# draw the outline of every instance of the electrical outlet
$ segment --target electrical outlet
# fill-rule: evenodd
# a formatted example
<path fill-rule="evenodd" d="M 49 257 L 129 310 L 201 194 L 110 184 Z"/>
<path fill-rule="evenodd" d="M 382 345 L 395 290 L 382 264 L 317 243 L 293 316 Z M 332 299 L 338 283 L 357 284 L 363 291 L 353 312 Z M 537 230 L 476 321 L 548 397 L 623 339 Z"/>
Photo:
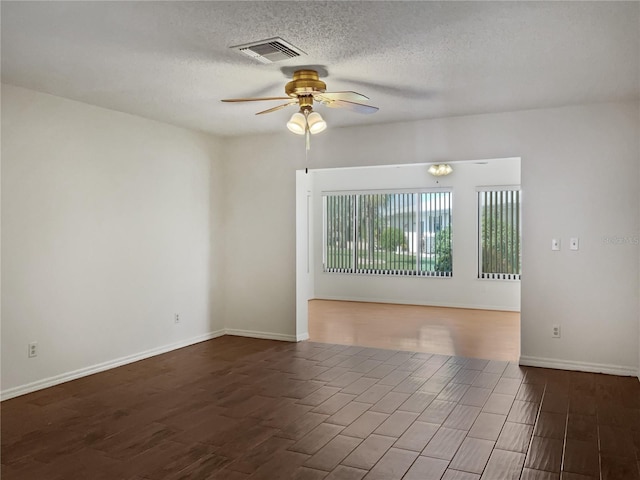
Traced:
<path fill-rule="evenodd" d="M 37 344 L 37 342 L 33 342 L 28 344 L 28 357 L 30 358 L 37 357 L 38 353 Z"/>
<path fill-rule="evenodd" d="M 560 338 L 561 336 L 561 329 L 560 325 L 553 325 L 552 328 L 552 337 L 555 338 Z"/>
<path fill-rule="evenodd" d="M 180 318 L 179 314 L 175 314 L 174 321 L 175 324 L 179 324 L 180 322 Z"/>

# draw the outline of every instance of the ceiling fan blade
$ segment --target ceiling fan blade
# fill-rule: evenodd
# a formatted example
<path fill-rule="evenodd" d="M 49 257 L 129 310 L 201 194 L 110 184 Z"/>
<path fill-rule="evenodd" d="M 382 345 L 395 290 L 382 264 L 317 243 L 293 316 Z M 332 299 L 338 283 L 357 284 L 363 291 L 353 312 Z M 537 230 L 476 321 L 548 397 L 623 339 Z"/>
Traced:
<path fill-rule="evenodd" d="M 343 100 L 332 100 L 334 101 L 327 102 L 326 106 L 333 108 L 344 108 L 351 111 L 358 113 L 367 114 L 371 114 L 377 112 L 380 108 L 372 106 Z"/>
<path fill-rule="evenodd" d="M 287 107 L 291 105 L 296 105 L 299 103 L 296 101 L 292 101 L 260 112 L 257 112 L 256 115 L 259 115 L 273 112 Z"/>
<path fill-rule="evenodd" d="M 403 98 L 419 100 L 427 100 L 437 95 L 437 91 L 430 89 L 407 85 L 394 85 L 390 84 L 364 81 L 356 78 L 338 78 L 339 81 L 358 86 L 369 90 L 373 90 L 384 94 Z"/>
<path fill-rule="evenodd" d="M 318 94 L 314 96 L 318 101 L 323 101 L 323 99 L 330 100 L 342 100 L 354 102 L 360 102 L 365 101 L 370 99 L 366 96 L 357 92 L 349 91 L 343 91 L 339 92 L 325 92 Z"/>
<path fill-rule="evenodd" d="M 242 102 L 261 101 L 282 100 L 288 100 L 291 98 L 289 97 L 265 97 L 261 98 L 244 98 L 230 99 L 226 99 L 220 100 L 223 102 Z"/>

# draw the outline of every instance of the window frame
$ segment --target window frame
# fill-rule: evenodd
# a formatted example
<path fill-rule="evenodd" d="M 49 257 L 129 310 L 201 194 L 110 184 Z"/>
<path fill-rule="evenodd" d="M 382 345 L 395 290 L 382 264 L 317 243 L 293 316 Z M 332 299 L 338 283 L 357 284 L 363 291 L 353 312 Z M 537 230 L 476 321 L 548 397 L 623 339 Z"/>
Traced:
<path fill-rule="evenodd" d="M 408 188 L 326 191 L 319 192 L 322 203 L 322 272 L 330 274 L 370 275 L 396 277 L 453 278 L 453 265 L 451 265 L 451 271 L 421 270 L 419 266 L 421 265 L 422 243 L 421 237 L 422 223 L 427 223 L 429 218 L 422 209 L 422 195 L 444 193 L 448 194 L 448 198 L 443 202 L 448 203 L 448 226 L 453 227 L 453 205 L 454 189 L 450 187 L 435 187 L 431 188 Z M 359 197 L 365 195 L 408 195 L 414 195 L 418 200 L 411 214 L 414 218 L 410 232 L 415 232 L 417 245 L 414 245 L 416 259 L 414 269 L 408 270 L 369 268 L 359 268 L 358 263 L 358 231 L 359 225 L 358 213 Z M 350 268 L 327 267 L 328 259 L 328 210 L 327 203 L 330 196 L 350 196 L 355 197 L 351 204 L 354 212 L 350 218 L 354 226 L 351 230 L 352 256 Z M 453 258 L 453 235 L 448 239 Z"/>
<path fill-rule="evenodd" d="M 476 231 L 477 253 L 477 279 L 484 281 L 496 281 L 517 282 L 521 281 L 522 271 L 521 253 L 522 251 L 522 190 L 521 185 L 492 185 L 488 186 L 476 186 Z M 518 264 L 520 273 L 511 273 L 483 272 L 483 261 L 482 228 L 481 193 L 488 192 L 502 192 L 506 191 L 518 191 L 518 203 L 519 211 L 517 216 L 518 234 L 519 239 L 518 244 Z"/>

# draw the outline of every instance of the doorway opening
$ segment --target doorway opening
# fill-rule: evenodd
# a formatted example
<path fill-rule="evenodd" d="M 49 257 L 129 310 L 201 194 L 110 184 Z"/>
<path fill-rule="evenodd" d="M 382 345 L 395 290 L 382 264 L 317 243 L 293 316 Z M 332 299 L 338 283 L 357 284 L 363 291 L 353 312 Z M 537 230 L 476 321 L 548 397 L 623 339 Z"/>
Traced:
<path fill-rule="evenodd" d="M 477 161 L 452 162 L 453 172 L 445 177 L 434 177 L 428 173 L 428 165 L 401 165 L 317 170 L 297 173 L 297 338 L 315 341 L 517 361 L 520 353 L 520 157 Z M 363 266 L 359 256 L 364 245 L 369 261 L 377 261 L 376 268 L 328 269 L 327 244 L 333 237 L 327 226 L 327 198 L 338 195 L 354 197 L 356 206 L 359 199 L 384 198 L 378 204 L 388 204 L 378 218 L 369 219 L 362 228 L 377 228 L 376 233 L 382 235 L 393 226 L 402 242 L 390 246 L 379 238 L 374 241 L 371 231 L 365 234 L 358 233 L 358 213 L 349 228 L 355 232 L 351 243 L 345 243 L 352 266 Z M 414 207 L 414 217 L 408 213 L 408 201 L 394 207 L 394 198 L 419 198 L 435 198 L 445 191 L 450 199 L 446 214 L 434 219 L 434 206 Z M 392 257 L 415 260 L 417 273 L 386 269 L 383 264 Z M 447 258 L 434 250 L 449 227 L 449 267 L 437 266 L 432 257 Z M 428 264 L 433 272 L 419 272 Z M 496 230 L 488 236 L 482 232 L 490 228 Z M 437 272 L 448 267 L 447 275 Z M 392 224 L 399 217 L 404 219 L 398 224 Z M 493 203 L 484 205 L 488 197 Z"/>

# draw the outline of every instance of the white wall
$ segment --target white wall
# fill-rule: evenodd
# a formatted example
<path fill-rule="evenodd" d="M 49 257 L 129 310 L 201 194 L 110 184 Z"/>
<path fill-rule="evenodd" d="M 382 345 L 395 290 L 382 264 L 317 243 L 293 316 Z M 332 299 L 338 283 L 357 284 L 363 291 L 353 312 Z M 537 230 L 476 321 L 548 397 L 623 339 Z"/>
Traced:
<path fill-rule="evenodd" d="M 487 160 L 481 164 L 474 162 L 453 163 L 454 171 L 448 176 L 437 179 L 429 174 L 425 165 L 411 165 L 380 167 L 316 170 L 311 173 L 313 181 L 313 220 L 314 298 L 343 300 L 378 301 L 393 303 L 520 311 L 520 283 L 516 281 L 492 280 L 478 280 L 477 275 L 477 200 L 476 186 L 520 185 L 520 159 Z M 417 189 L 421 188 L 449 188 L 453 191 L 452 207 L 453 229 L 453 277 L 397 277 L 324 273 L 322 265 L 323 246 L 322 241 L 323 218 L 322 192 L 351 191 L 373 189 Z"/>
<path fill-rule="evenodd" d="M 633 374 L 638 367 L 639 271 L 639 246 L 606 244 L 605 237 L 638 234 L 640 221 L 639 103 L 626 104 L 602 104 L 420 121 L 402 124 L 333 129 L 313 138 L 309 166 L 321 168 L 436 162 L 492 158 L 521 157 L 523 196 L 523 278 L 521 282 L 522 363 Z M 225 204 L 232 214 L 226 220 L 227 257 L 233 260 L 233 269 L 226 269 L 226 327 L 273 333 L 294 338 L 296 334 L 295 311 L 295 170 L 305 167 L 303 140 L 282 129 L 284 133 L 228 139 L 225 144 L 225 182 L 230 188 Z M 580 237 L 580 251 L 573 252 L 566 249 L 570 235 Z M 549 330 L 554 323 L 562 324 L 562 339 L 552 339 Z M 562 238 L 563 248 L 559 253 L 549 250 L 552 237 Z M 250 253 L 257 243 L 260 254 Z M 335 111 L 326 114 L 349 114 Z"/>
<path fill-rule="evenodd" d="M 285 133 L 265 136 L 226 138 L 224 145 L 224 182 L 228 191 L 223 208 L 225 212 L 224 234 L 226 263 L 224 270 L 225 288 L 224 317 L 227 331 L 234 334 L 289 340 L 297 340 L 296 321 L 296 171 L 304 168 L 304 141 L 300 137 Z"/>
<path fill-rule="evenodd" d="M 211 336 L 223 328 L 220 279 L 222 190 L 219 173 L 220 145 L 212 137 L 152 121 L 6 85 L 2 86 L 2 390 L 4 398 L 109 366 Z M 38 357 L 27 358 L 27 343 L 38 341 Z M 174 313 L 180 314 L 181 324 L 174 324 Z"/>

